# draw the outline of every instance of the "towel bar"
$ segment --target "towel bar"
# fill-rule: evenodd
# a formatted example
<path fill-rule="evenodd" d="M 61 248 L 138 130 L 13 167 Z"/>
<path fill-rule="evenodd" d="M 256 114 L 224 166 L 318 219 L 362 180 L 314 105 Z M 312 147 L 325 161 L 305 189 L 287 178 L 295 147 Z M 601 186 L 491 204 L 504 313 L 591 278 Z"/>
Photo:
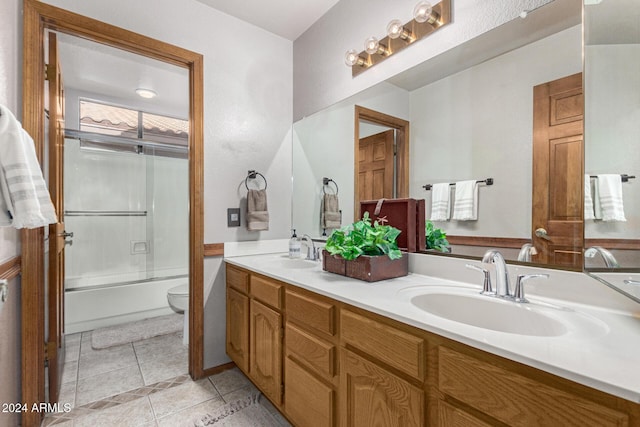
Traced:
<path fill-rule="evenodd" d="M 478 180 L 475 182 L 480 183 L 484 183 L 487 185 L 493 185 L 494 181 L 493 178 L 488 178 L 484 180 Z M 425 188 L 424 189 L 428 191 L 432 189 L 432 184 L 427 184 L 421 187 Z M 451 183 L 448 185 L 452 186 L 455 186 L 455 183 Z"/>
<path fill-rule="evenodd" d="M 248 180 L 251 179 L 256 179 L 258 175 L 262 178 L 265 184 L 264 190 L 268 189 L 267 188 L 267 181 L 264 175 L 254 170 L 249 170 L 248 173 L 247 177 L 245 179 L 245 187 L 249 190 L 248 184 Z"/>
<path fill-rule="evenodd" d="M 624 182 L 628 182 L 630 178 L 631 179 L 635 179 L 636 177 L 636 176 L 625 174 L 621 174 L 621 181 Z M 597 178 L 597 175 L 590 175 L 590 178 Z"/>

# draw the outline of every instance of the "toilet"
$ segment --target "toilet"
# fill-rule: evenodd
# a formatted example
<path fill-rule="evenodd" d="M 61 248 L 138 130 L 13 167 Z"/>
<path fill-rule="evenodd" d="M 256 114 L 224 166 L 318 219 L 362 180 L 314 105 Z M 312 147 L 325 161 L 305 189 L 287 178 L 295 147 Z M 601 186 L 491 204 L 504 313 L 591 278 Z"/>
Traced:
<path fill-rule="evenodd" d="M 167 292 L 167 299 L 170 306 L 176 313 L 184 313 L 183 340 L 183 345 L 188 345 L 189 333 L 189 284 L 185 283 L 171 288 Z"/>

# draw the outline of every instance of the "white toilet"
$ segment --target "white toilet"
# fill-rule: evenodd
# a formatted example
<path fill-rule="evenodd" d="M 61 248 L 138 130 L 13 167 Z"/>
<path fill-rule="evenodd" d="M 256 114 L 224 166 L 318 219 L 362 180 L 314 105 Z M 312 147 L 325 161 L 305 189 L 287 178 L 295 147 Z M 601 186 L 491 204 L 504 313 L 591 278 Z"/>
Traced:
<path fill-rule="evenodd" d="M 189 331 L 189 284 L 185 283 L 171 288 L 167 292 L 167 299 L 170 306 L 176 313 L 184 313 L 183 340 L 183 345 L 188 345 Z"/>

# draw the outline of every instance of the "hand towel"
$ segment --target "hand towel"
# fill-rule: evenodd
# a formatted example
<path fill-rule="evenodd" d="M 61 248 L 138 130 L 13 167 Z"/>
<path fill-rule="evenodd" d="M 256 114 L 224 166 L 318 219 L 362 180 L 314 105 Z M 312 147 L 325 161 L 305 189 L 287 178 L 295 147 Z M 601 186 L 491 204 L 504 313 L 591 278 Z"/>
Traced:
<path fill-rule="evenodd" d="M 597 177 L 597 187 L 598 193 L 596 196 L 599 200 L 602 212 L 602 220 L 609 222 L 617 221 L 621 222 L 625 222 L 626 220 L 624 213 L 622 186 L 621 176 L 618 174 L 599 174 Z"/>
<path fill-rule="evenodd" d="M 448 221 L 450 217 L 450 187 L 449 183 L 439 183 L 433 185 L 431 190 L 432 194 L 432 207 L 430 220 L 435 221 Z"/>
<path fill-rule="evenodd" d="M 321 204 L 322 204 L 321 211 L 321 227 L 325 229 L 336 229 L 341 227 L 341 213 L 339 209 L 339 202 L 337 194 L 324 194 Z"/>
<path fill-rule="evenodd" d="M 586 174 L 584 178 L 584 220 L 595 220 L 595 214 L 592 193 L 592 188 L 590 175 Z"/>
<path fill-rule="evenodd" d="M 257 190 L 249 189 L 247 196 L 247 229 L 250 231 L 264 231 L 269 229 L 269 214 L 267 208 L 267 197 L 265 189 Z"/>
<path fill-rule="evenodd" d="M 9 109 L 0 104 L 0 226 L 12 226 L 18 229 L 23 228 L 39 228 L 57 222 L 57 216 L 38 162 L 33 141 Z"/>
<path fill-rule="evenodd" d="M 455 197 L 453 219 L 461 221 L 477 220 L 478 198 L 478 186 L 476 180 L 469 180 L 467 181 L 461 181 L 456 183 L 455 188 Z"/>

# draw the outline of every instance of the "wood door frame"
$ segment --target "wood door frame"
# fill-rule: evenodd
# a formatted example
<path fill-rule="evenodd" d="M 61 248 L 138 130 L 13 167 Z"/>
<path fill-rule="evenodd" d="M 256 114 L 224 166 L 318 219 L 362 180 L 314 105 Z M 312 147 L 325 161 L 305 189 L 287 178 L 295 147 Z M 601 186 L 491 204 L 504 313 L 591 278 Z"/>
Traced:
<path fill-rule="evenodd" d="M 392 128 L 396 129 L 396 195 L 399 199 L 409 197 L 409 132 L 410 122 L 402 119 L 357 105 L 355 105 L 354 132 L 354 221 L 359 220 L 360 205 L 357 194 L 359 186 L 359 172 L 358 167 L 360 159 L 359 152 L 359 137 L 360 120 L 364 120 Z"/>
<path fill-rule="evenodd" d="M 200 54 L 34 0 L 24 0 L 23 29 L 23 101 L 22 120 L 24 129 L 33 137 L 38 158 L 43 159 L 44 147 L 44 83 L 45 79 L 44 52 L 44 30 L 49 29 L 69 34 L 175 65 L 188 70 L 190 83 L 189 120 L 189 287 L 190 291 L 189 312 L 189 373 L 194 380 L 203 376 L 203 318 L 204 314 L 203 275 L 204 242 L 203 183 L 203 58 Z M 35 229 L 23 229 L 21 233 L 22 243 L 22 378 L 22 401 L 30 407 L 34 403 L 44 402 L 44 258 L 43 227 Z M 24 427 L 40 425 L 41 413 L 28 411 L 22 414 Z"/>

